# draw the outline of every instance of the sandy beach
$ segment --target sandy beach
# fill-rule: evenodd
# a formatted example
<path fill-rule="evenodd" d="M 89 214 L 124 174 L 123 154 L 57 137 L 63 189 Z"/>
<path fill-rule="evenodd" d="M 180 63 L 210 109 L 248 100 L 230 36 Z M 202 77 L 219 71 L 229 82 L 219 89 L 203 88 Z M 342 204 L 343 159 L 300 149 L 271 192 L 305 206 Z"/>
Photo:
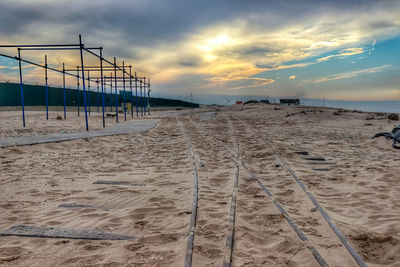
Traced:
<path fill-rule="evenodd" d="M 378 114 L 325 108 L 260 104 L 250 104 L 225 107 L 204 107 L 199 109 L 155 111 L 145 119 L 159 119 L 158 126 L 145 133 L 101 137 L 35 145 L 0 148 L 0 234 L 16 225 L 51 227 L 55 229 L 96 230 L 133 237 L 128 240 L 101 240 L 7 236 L 0 236 L 0 266 L 183 266 L 187 254 L 189 229 L 193 208 L 194 172 L 198 178 L 198 199 L 193 241 L 192 266 L 222 266 L 224 260 L 231 258 L 232 266 L 321 266 L 311 247 L 331 266 L 359 266 L 356 261 L 285 166 L 285 162 L 328 214 L 332 222 L 344 235 L 351 246 L 368 266 L 400 266 L 400 205 L 397 201 L 400 197 L 400 167 L 397 161 L 399 151 L 392 148 L 390 141 L 383 138 L 371 139 L 376 132 L 389 131 L 398 123 Z M 84 119 L 71 114 L 66 120 L 56 120 L 60 112 L 50 111 L 50 120 L 46 121 L 44 111 L 30 111 L 27 117 L 27 128 L 22 130 L 20 112 L 3 110 L 0 114 L 0 138 L 84 131 Z M 93 112 L 91 119 L 91 130 L 102 128 L 101 115 Z M 289 217 L 307 239 L 303 241 L 290 224 Z M 233 231 L 233 247 L 227 246 L 231 227 Z M 115 118 L 107 118 L 107 128 L 115 125 Z M 284 216 L 274 203 L 278 203 L 288 213 Z M 230 213 L 234 201 L 234 217 Z M 266 194 L 261 185 L 273 196 Z M 120 124 L 124 117 L 120 113 Z"/>

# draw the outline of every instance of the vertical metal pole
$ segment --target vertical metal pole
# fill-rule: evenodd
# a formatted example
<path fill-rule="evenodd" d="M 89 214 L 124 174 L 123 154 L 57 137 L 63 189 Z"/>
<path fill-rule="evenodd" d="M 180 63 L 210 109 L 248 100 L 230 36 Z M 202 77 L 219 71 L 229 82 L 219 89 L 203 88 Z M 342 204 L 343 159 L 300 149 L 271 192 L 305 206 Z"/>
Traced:
<path fill-rule="evenodd" d="M 135 71 L 135 99 L 137 119 L 139 117 L 138 108 L 138 90 L 137 81 L 138 81 L 137 77 L 137 73 Z"/>
<path fill-rule="evenodd" d="M 146 93 L 146 77 L 144 77 L 143 89 L 143 93 L 144 99 L 143 97 L 143 102 L 144 116 L 146 116 L 146 100 L 147 102 Z"/>
<path fill-rule="evenodd" d="M 77 102 L 78 112 L 78 116 L 80 116 L 80 94 L 79 90 L 80 84 L 79 67 L 77 67 Z"/>
<path fill-rule="evenodd" d="M 107 84 L 104 80 L 104 78 L 103 76 L 104 88 L 103 86 L 104 90 L 104 111 L 106 114 L 107 110 L 107 102 L 106 104 L 107 96 Z"/>
<path fill-rule="evenodd" d="M 45 98 L 46 106 L 46 117 L 47 121 L 49 119 L 48 116 L 48 85 L 47 68 L 47 55 L 45 55 L 45 94 L 46 100 Z"/>
<path fill-rule="evenodd" d="M 112 108 L 113 106 L 112 101 L 113 97 L 112 93 L 113 95 L 113 82 L 112 84 L 113 80 L 113 75 L 111 71 L 111 75 L 110 78 L 111 76 L 110 82 L 111 80 L 110 87 L 111 85 L 110 102 L 111 111 L 112 113 Z"/>
<path fill-rule="evenodd" d="M 143 102 L 142 87 L 142 80 L 140 77 L 139 81 L 140 79 L 140 99 L 141 113 L 142 118 L 143 116 Z"/>
<path fill-rule="evenodd" d="M 132 84 L 132 75 L 131 71 L 132 67 L 130 64 L 129 68 L 130 70 L 129 74 L 130 80 L 130 85 L 131 101 L 131 118 L 133 118 L 133 99 Z"/>
<path fill-rule="evenodd" d="M 150 85 L 150 78 L 148 78 L 148 115 L 152 115 L 150 113 L 150 90 L 151 92 Z"/>
<path fill-rule="evenodd" d="M 79 35 L 80 51 L 81 62 L 82 76 L 82 81 L 84 97 L 85 115 L 86 124 L 86 128 L 87 132 L 89 130 L 88 123 L 87 111 L 86 98 L 86 92 L 85 83 L 84 70 L 83 53 L 83 49 L 84 47 L 82 43 L 81 36 L 82 35 Z"/>
<path fill-rule="evenodd" d="M 107 113 L 107 84 L 104 80 L 104 77 L 103 78 L 102 76 L 103 80 L 104 85 L 103 83 L 104 95 L 104 113 Z"/>
<path fill-rule="evenodd" d="M 64 120 L 66 120 L 66 92 L 65 77 L 65 65 L 63 62 L 63 86 L 64 102 Z"/>
<path fill-rule="evenodd" d="M 23 122 L 23 127 L 25 127 L 26 126 L 25 121 L 24 102 L 23 83 L 22 73 L 21 58 L 20 52 L 20 48 L 18 48 L 18 52 L 19 68 L 20 83 L 21 97 L 22 116 Z"/>
<path fill-rule="evenodd" d="M 103 82 L 104 84 L 103 77 L 103 71 L 102 58 L 103 60 L 102 53 L 102 48 L 100 48 L 100 61 L 101 77 L 101 84 L 102 100 L 102 114 L 103 124 L 103 128 L 105 128 L 105 108 L 104 97 L 104 93 Z"/>
<path fill-rule="evenodd" d="M 125 71 L 124 60 L 123 62 L 123 72 L 122 70 L 123 76 L 123 93 L 124 91 L 123 100 L 124 115 L 124 119 L 126 122 L 126 110 L 125 95 L 126 92 L 125 87 Z"/>
<path fill-rule="evenodd" d="M 115 89 L 115 96 L 116 104 L 115 102 L 116 108 L 116 121 L 118 124 L 118 99 L 117 84 L 117 80 L 116 63 L 116 59 L 114 56 L 114 67 Z"/>
<path fill-rule="evenodd" d="M 89 117 L 91 114 L 91 93 L 90 78 L 90 72 L 88 69 L 88 105 Z"/>
<path fill-rule="evenodd" d="M 100 98 L 99 89 L 99 81 L 97 78 L 96 82 L 97 86 L 97 112 L 99 113 Z"/>

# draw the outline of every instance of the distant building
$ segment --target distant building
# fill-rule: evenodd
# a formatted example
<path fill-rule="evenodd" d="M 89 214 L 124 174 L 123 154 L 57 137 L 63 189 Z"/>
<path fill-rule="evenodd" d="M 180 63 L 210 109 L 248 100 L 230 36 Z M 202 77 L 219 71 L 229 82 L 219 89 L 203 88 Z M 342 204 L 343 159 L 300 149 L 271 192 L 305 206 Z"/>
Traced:
<path fill-rule="evenodd" d="M 290 98 L 291 99 L 287 98 L 283 98 L 281 99 L 280 100 L 280 104 L 291 105 L 300 105 L 300 99 L 296 98 L 298 99 Z"/>
<path fill-rule="evenodd" d="M 243 101 L 236 101 L 236 104 L 243 104 Z"/>

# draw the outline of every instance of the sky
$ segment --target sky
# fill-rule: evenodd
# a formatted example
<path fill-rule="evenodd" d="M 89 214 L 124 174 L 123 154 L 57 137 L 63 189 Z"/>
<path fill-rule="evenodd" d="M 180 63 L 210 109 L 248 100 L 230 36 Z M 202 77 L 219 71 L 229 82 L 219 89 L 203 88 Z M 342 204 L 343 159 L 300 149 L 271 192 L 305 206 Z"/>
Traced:
<path fill-rule="evenodd" d="M 89 1 L 77 0 L 0 0 L 0 44 L 42 44 L 77 43 L 80 32 L 86 46 L 104 46 L 104 56 L 109 59 L 116 57 L 118 63 L 131 64 L 140 75 L 151 77 L 153 94 L 188 96 L 207 95 L 211 103 L 214 95 L 323 98 L 343 100 L 400 100 L 400 1 L 388 0 L 375 1 L 363 0 L 290 1 L 246 0 L 204 0 L 200 1 L 186 0 L 105 0 Z M 76 66 L 79 61 L 77 52 L 53 52 L 48 52 L 49 65 L 60 68 L 63 61 L 69 66 Z M 0 57 L 0 82 L 5 80 L 16 81 L 18 76 L 16 61 Z M 43 70 L 24 64 L 24 82 L 44 84 Z M 45 54 L 31 51 L 23 51 L 23 57 L 42 63 Z M 51 73 L 49 82 L 54 85 L 61 84 L 60 74 Z M 0 49 L 0 53 L 16 56 L 16 49 Z M 95 59 L 85 54 L 86 64 L 96 64 Z M 68 79 L 71 86 L 76 82 Z"/>

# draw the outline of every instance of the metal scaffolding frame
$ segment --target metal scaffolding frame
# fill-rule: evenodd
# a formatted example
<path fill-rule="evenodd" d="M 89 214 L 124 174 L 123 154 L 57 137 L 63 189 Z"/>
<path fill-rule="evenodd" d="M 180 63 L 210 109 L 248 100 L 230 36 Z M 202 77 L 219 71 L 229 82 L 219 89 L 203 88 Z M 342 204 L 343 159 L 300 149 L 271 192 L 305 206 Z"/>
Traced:
<path fill-rule="evenodd" d="M 80 86 L 80 81 L 82 82 L 84 105 L 86 130 L 89 131 L 88 116 L 88 112 L 90 116 L 90 94 L 87 100 L 87 90 L 90 92 L 90 81 L 97 83 L 97 92 L 98 94 L 101 86 L 101 95 L 103 128 L 105 128 L 105 99 L 104 101 L 105 86 L 110 85 L 112 95 L 113 83 L 114 80 L 115 98 L 115 112 L 116 122 L 118 122 L 118 83 L 122 81 L 123 92 L 124 118 L 126 122 L 126 104 L 125 100 L 126 92 L 126 76 L 129 80 L 129 84 L 131 95 L 131 115 L 133 119 L 133 96 L 132 79 L 135 83 L 136 101 L 136 111 L 137 117 L 139 117 L 138 104 L 138 81 L 139 83 L 141 102 L 141 112 L 142 118 L 146 112 L 145 104 L 147 100 L 147 107 L 149 107 L 150 87 L 150 78 L 146 84 L 146 77 L 137 77 L 136 71 L 134 77 L 132 74 L 132 65 L 125 67 L 125 61 L 122 62 L 122 66 L 117 65 L 116 58 L 112 62 L 103 57 L 103 47 L 90 47 L 86 48 L 82 41 L 81 35 L 79 35 L 79 44 L 23 45 L 0 45 L 0 48 L 17 48 L 18 56 L 12 56 L 0 53 L 0 56 L 8 58 L 18 60 L 21 99 L 22 121 L 24 127 L 26 127 L 25 116 L 24 94 L 23 89 L 23 81 L 22 62 L 33 65 L 37 67 L 44 68 L 45 72 L 46 108 L 46 118 L 48 121 L 48 108 L 49 104 L 48 97 L 48 70 L 62 74 L 64 113 L 64 119 L 67 119 L 66 102 L 66 90 L 65 77 L 67 76 L 77 77 L 77 97 L 78 117 L 80 114 L 79 92 Z M 47 55 L 45 55 L 45 61 L 44 65 L 21 58 L 21 51 L 28 51 L 37 50 L 45 51 L 56 50 L 64 51 L 67 50 L 79 50 L 80 54 L 80 64 L 74 69 L 65 69 L 65 63 L 62 63 L 62 70 L 47 66 Z M 84 51 L 89 54 L 98 58 L 100 62 L 99 66 L 84 66 Z M 100 77 L 90 78 L 90 72 L 100 72 Z M 105 71 L 114 71 L 114 78 L 111 73 L 110 78 L 103 75 Z M 97 110 L 99 113 L 99 97 L 97 100 Z M 109 66 L 103 66 L 103 62 L 109 64 Z M 144 89 L 144 98 L 142 95 L 142 86 Z M 117 72 L 122 74 L 122 76 L 117 76 Z M 109 78 L 110 84 L 105 83 Z M 146 101 L 146 88 L 148 96 Z M 93 51 L 99 51 L 98 54 Z M 87 71 L 87 77 L 84 76 Z M 151 113 L 149 108 L 148 114 Z M 76 71 L 76 74 L 72 73 Z M 87 87 L 85 81 L 87 81 Z"/>

